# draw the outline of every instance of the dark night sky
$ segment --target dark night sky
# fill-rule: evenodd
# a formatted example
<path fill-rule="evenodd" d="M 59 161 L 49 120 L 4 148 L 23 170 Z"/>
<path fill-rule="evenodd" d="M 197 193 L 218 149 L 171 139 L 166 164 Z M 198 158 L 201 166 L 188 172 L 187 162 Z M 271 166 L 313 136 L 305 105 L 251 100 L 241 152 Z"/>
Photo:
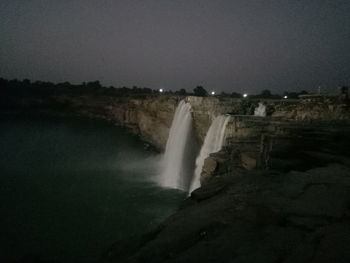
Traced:
<path fill-rule="evenodd" d="M 329 0 L 268 0 L 262 1 L 236 0 L 90 0 L 0 0 L 0 77 L 51 81 L 56 82 L 69 81 L 76 84 L 85 81 L 100 80 L 103 85 L 126 86 L 135 85 L 176 90 L 182 88 L 191 90 L 198 85 L 203 85 L 207 90 L 249 92 L 258 92 L 262 89 L 269 89 L 274 92 L 306 89 L 314 92 L 319 85 L 334 89 L 337 85 L 350 85 L 350 0 Z"/>

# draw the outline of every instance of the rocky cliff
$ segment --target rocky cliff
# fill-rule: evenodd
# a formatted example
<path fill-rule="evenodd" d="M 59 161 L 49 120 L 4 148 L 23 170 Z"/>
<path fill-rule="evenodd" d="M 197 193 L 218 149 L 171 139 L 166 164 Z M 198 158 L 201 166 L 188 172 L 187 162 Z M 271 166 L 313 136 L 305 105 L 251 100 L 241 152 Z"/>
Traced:
<path fill-rule="evenodd" d="M 130 128 L 131 131 L 139 135 L 144 139 L 161 150 L 164 149 L 173 117 L 178 102 L 183 99 L 191 104 L 194 126 L 194 131 L 197 138 L 200 143 L 204 140 L 206 133 L 214 118 L 221 114 L 241 115 L 245 116 L 254 114 L 254 108 L 257 107 L 259 101 L 263 101 L 266 106 L 267 110 L 268 119 L 290 121 L 335 120 L 346 120 L 350 118 L 349 109 L 349 105 L 341 102 L 335 97 L 308 97 L 298 100 L 266 100 L 236 99 L 224 97 L 198 97 L 190 96 L 186 97 L 166 95 L 150 96 L 121 97 L 105 96 L 101 95 L 97 96 L 84 94 L 76 96 L 63 95 L 52 96 L 44 100 L 40 98 L 21 99 L 11 98 L 5 99 L 9 103 L 14 104 L 21 108 L 28 109 L 51 109 L 59 112 L 63 112 L 107 120 L 117 125 L 121 125 Z M 240 126 L 247 120 L 252 125 L 251 119 L 247 118 L 241 119 Z M 233 134 L 229 124 L 227 133 L 229 137 Z M 241 127 L 238 132 L 244 133 L 245 129 Z"/>
<path fill-rule="evenodd" d="M 129 128 L 131 132 L 141 136 L 146 141 L 150 143 L 157 148 L 161 150 L 165 147 L 174 113 L 180 97 L 173 97 L 165 96 L 138 98 L 117 98 L 101 96 L 100 97 L 82 96 L 74 97 L 61 96 L 53 98 L 57 105 L 65 105 L 66 110 L 79 115 L 106 120 L 115 124 Z"/>
<path fill-rule="evenodd" d="M 52 103 L 58 105 L 63 106 L 70 111 L 82 115 L 91 117 L 104 119 L 119 125 L 127 127 L 161 150 L 164 149 L 173 117 L 177 105 L 180 100 L 184 99 L 191 104 L 193 111 L 193 118 L 195 133 L 198 140 L 202 142 L 213 119 L 220 114 L 245 115 L 252 115 L 259 100 L 237 99 L 214 97 L 198 97 L 190 96 L 186 97 L 162 95 L 164 96 L 152 96 L 136 98 L 118 98 L 101 96 L 97 97 L 91 96 L 59 96 L 52 98 Z M 342 120 L 350 118 L 348 106 L 337 101 L 336 98 L 319 98 L 316 100 L 265 100 L 264 102 L 267 107 L 268 116 L 276 119 L 293 120 Z"/>
<path fill-rule="evenodd" d="M 257 107 L 260 100 L 266 105 L 267 112 L 267 116 L 276 119 L 300 121 L 325 120 L 346 120 L 350 119 L 349 105 L 341 102 L 335 97 L 324 97 L 308 97 L 304 99 L 296 100 L 276 100 L 240 99 L 209 97 L 186 97 L 186 101 L 190 103 L 193 109 L 193 117 L 197 134 L 202 141 L 213 119 L 220 114 L 243 115 L 253 115 L 255 107 Z"/>

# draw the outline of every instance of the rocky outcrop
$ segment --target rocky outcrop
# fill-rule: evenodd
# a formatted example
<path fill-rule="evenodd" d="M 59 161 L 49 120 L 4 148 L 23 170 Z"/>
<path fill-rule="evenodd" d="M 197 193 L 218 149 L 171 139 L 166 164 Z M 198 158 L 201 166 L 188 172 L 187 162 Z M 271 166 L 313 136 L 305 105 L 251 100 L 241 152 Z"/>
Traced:
<path fill-rule="evenodd" d="M 325 165 L 334 159 L 334 156 L 343 155 L 348 155 L 347 150 L 350 146 L 350 122 L 345 120 L 339 121 L 332 121 L 314 120 L 310 121 L 288 120 L 277 119 L 272 117 L 268 118 L 262 118 L 251 116 L 232 116 L 230 121 L 226 129 L 226 145 L 219 153 L 211 154 L 206 161 L 206 163 L 215 163 L 215 169 L 207 169 L 203 171 L 201 181 L 203 182 L 214 176 L 224 173 L 230 173 L 231 167 L 239 168 L 243 168 L 247 170 L 260 169 L 276 169 L 282 171 L 288 171 L 292 169 L 296 169 L 301 171 L 322 165 Z"/>

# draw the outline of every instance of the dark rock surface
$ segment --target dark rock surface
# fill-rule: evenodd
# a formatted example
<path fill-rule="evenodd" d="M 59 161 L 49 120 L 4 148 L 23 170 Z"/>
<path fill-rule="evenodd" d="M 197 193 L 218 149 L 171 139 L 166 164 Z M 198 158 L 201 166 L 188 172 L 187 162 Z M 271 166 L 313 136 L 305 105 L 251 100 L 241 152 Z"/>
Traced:
<path fill-rule="evenodd" d="M 331 164 L 326 167 L 310 169 L 304 172 L 291 171 L 287 173 L 272 171 L 248 171 L 238 170 L 230 176 L 220 176 L 216 177 L 199 189 L 193 192 L 190 198 L 185 201 L 181 209 L 163 223 L 157 231 L 146 236 L 136 242 L 122 242 L 117 244 L 107 252 L 102 262 L 264 262 L 350 262 L 350 173 L 349 166 L 342 164 Z"/>

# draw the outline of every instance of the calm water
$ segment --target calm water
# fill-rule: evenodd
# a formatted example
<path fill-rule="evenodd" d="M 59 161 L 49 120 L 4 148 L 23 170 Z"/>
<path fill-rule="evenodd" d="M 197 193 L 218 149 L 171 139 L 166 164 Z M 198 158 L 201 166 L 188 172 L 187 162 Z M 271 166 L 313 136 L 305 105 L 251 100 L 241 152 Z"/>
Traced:
<path fill-rule="evenodd" d="M 59 262 L 90 262 L 96 260 L 111 244 L 120 239 L 152 229 L 162 220 L 174 211 L 185 194 L 176 190 L 163 189 L 154 184 L 151 179 L 156 174 L 155 155 L 145 150 L 143 143 L 120 128 L 94 121 L 48 117 L 34 118 L 21 118 L 8 115 L 0 117 L 0 207 L 1 211 L 0 222 L 0 260 L 18 260 L 24 258 L 37 258 Z"/>

